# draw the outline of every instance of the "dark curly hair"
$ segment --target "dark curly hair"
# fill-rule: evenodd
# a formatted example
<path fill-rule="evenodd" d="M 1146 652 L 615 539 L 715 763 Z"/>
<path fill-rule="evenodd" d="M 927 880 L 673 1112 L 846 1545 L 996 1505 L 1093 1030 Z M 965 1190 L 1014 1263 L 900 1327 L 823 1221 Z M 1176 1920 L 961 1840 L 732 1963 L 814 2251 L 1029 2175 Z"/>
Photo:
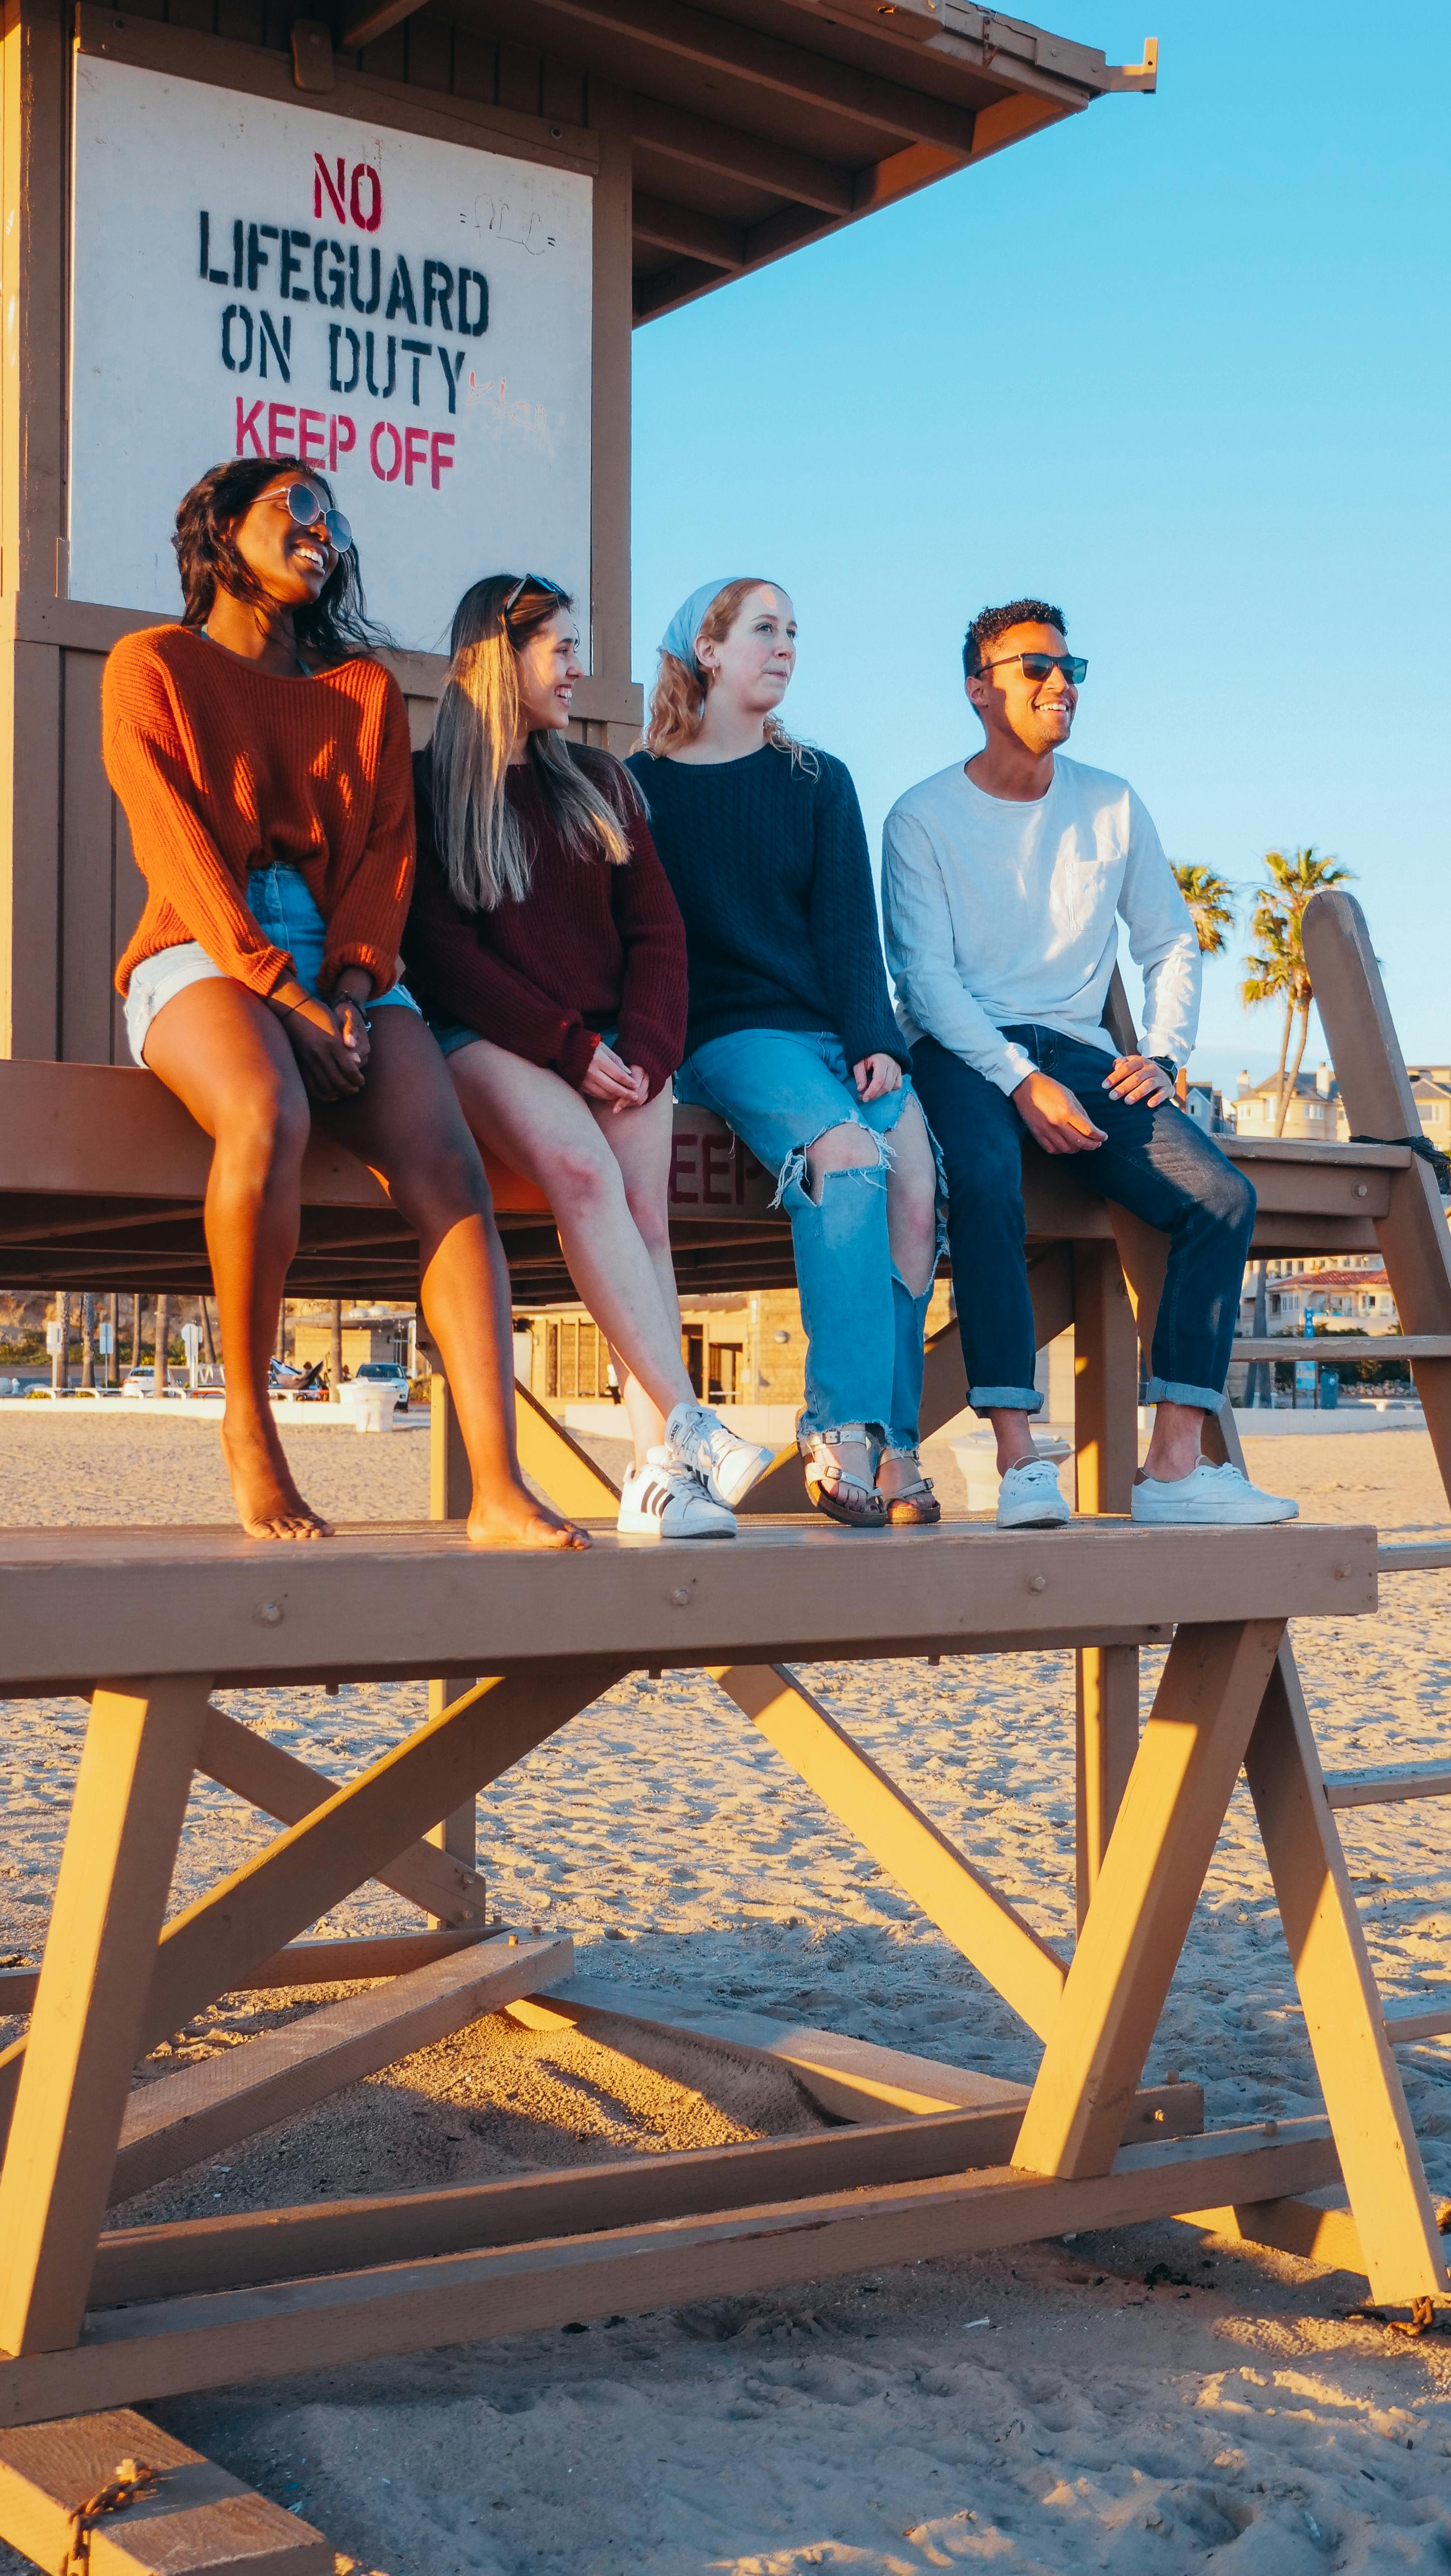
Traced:
<path fill-rule="evenodd" d="M 267 595 L 237 549 L 234 530 L 253 504 L 278 478 L 289 473 L 317 488 L 331 508 L 335 499 L 326 477 L 297 457 L 231 459 L 215 465 L 192 486 L 179 505 L 173 541 L 184 600 L 183 626 L 198 628 L 206 623 L 219 589 L 245 600 L 262 603 Z M 298 642 L 329 663 L 387 648 L 392 638 L 368 616 L 354 545 L 342 552 L 318 599 L 294 610 L 293 625 Z"/>
<path fill-rule="evenodd" d="M 964 678 L 981 675 L 983 668 L 983 648 L 1013 626 L 1032 623 L 1052 626 L 1066 637 L 1067 622 L 1061 609 L 1037 598 L 1019 598 L 1004 605 L 982 609 L 968 627 L 963 646 Z"/>

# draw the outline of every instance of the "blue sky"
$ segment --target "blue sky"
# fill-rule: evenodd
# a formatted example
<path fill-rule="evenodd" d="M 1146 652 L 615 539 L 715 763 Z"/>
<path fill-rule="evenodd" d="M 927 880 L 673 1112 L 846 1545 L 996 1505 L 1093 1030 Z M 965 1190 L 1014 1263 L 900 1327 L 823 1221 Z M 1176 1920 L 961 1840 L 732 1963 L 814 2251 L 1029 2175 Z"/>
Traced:
<path fill-rule="evenodd" d="M 961 698 L 960 633 L 983 601 L 1032 591 L 1060 600 L 1090 665 L 1073 750 L 1134 779 L 1170 853 L 1252 883 L 1265 847 L 1310 841 L 1354 867 L 1407 1053 L 1451 1060 L 1446 724 L 1448 196 L 1444 103 L 1451 86 L 1451 7 L 1411 0 L 1386 13 L 1356 1 L 1055 0 L 1038 22 L 1134 62 L 1148 33 L 1162 40 L 1157 96 L 1109 98 L 1065 124 L 635 335 L 635 670 L 648 678 L 665 619 L 695 582 L 758 569 L 791 588 L 802 627 L 793 721 L 852 765 L 874 850 L 894 795 L 981 741 Z M 1209 968 L 1197 1066 L 1220 1079 L 1274 1057 L 1271 1014 L 1243 1015 L 1231 963 Z"/>

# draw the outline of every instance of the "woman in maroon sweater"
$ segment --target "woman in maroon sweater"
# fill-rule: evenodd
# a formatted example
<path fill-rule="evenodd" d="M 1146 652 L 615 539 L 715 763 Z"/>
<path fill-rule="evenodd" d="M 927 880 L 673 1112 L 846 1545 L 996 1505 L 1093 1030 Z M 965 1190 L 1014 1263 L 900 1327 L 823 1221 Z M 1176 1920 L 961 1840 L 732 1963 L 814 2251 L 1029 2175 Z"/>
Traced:
<path fill-rule="evenodd" d="M 472 585 L 454 615 L 451 665 L 430 747 L 415 757 L 418 862 L 403 954 L 476 1139 L 548 1197 L 573 1281 L 610 1343 L 634 1439 L 635 1463 L 622 1495 L 620 1529 L 676 1537 L 734 1534 L 732 1509 L 769 1462 L 770 1452 L 737 1438 L 694 1396 L 683 1362 L 668 1226 L 673 1073 L 683 1054 L 687 995 L 684 930 L 630 774 L 608 754 L 566 742 L 574 682 L 582 675 L 572 602 L 554 583 L 499 574 Z"/>

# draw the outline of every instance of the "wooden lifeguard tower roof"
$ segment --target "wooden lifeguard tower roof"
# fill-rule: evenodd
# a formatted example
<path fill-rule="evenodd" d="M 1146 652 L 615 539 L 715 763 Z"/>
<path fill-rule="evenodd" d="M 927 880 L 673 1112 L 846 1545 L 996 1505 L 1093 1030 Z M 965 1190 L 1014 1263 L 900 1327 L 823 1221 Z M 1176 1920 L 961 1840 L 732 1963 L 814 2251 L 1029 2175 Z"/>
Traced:
<path fill-rule="evenodd" d="M 1154 89 L 1157 47 L 1151 40 L 1139 66 L 1110 66 L 1101 51 L 957 0 L 713 0 L 709 10 L 667 0 L 384 0 L 362 0 L 342 16 L 334 41 L 367 71 L 383 67 L 436 83 L 438 72 L 497 47 L 499 104 L 587 123 L 586 83 L 595 79 L 629 95 L 633 174 L 632 228 L 635 320 L 647 321 L 1077 112 L 1108 91 Z"/>

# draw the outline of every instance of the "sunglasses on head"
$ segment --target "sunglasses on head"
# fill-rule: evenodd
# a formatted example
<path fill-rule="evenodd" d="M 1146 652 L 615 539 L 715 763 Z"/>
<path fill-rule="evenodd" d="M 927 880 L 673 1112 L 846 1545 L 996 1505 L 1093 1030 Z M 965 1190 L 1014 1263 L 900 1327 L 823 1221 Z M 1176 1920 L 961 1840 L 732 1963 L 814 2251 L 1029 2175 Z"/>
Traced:
<path fill-rule="evenodd" d="M 1085 678 L 1088 666 L 1086 658 L 1067 654 L 1060 655 L 1028 651 L 982 665 L 984 673 L 1016 663 L 1020 666 L 1025 677 L 1035 682 L 1045 681 L 1053 670 L 1058 670 L 1066 681 L 1077 687 Z"/>
<path fill-rule="evenodd" d="M 516 583 L 504 603 L 500 612 L 502 620 L 507 623 L 522 595 L 527 592 L 534 592 L 549 597 L 564 599 L 567 595 L 561 585 L 550 579 L 526 573 Z"/>
<path fill-rule="evenodd" d="M 284 501 L 293 521 L 304 528 L 322 524 L 333 547 L 340 553 L 347 550 L 352 544 L 351 524 L 341 512 L 323 506 L 316 491 L 302 482 L 293 482 L 278 496 Z"/>

